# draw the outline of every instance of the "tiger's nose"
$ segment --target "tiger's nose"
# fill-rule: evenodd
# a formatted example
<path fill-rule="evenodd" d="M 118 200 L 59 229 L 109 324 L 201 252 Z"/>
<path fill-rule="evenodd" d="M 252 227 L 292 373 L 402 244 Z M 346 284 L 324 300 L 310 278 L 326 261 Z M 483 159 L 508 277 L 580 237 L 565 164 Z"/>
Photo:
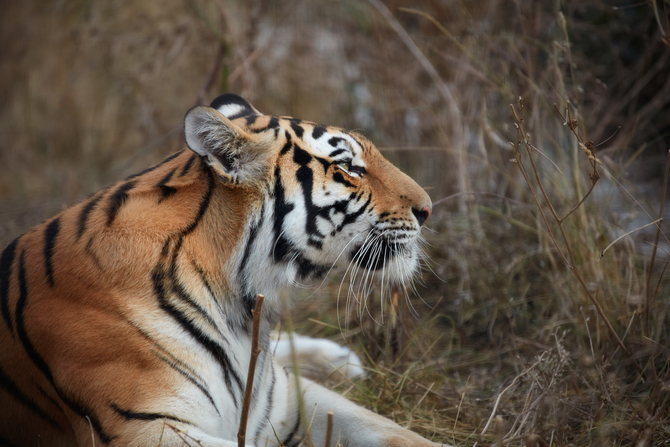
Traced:
<path fill-rule="evenodd" d="M 420 210 L 417 209 L 413 207 L 412 212 L 417 219 L 419 226 L 422 226 L 425 221 L 429 218 L 432 213 L 432 209 L 430 206 L 426 205 Z"/>

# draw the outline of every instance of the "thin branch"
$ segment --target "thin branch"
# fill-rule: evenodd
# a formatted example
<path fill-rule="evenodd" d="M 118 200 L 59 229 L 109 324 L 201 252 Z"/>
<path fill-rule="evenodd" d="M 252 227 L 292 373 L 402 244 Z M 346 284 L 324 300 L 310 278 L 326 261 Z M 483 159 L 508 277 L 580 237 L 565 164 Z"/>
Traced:
<path fill-rule="evenodd" d="M 538 153 L 554 166 L 562 176 L 565 176 L 561 169 L 559 168 L 557 164 L 536 147 L 536 146 L 529 143 L 532 149 Z"/>
<path fill-rule="evenodd" d="M 330 447 L 331 440 L 333 427 L 334 411 L 330 409 L 327 413 L 327 424 L 326 437 L 324 447 Z"/>
<path fill-rule="evenodd" d="M 506 387 L 498 396 L 495 403 L 490 416 L 487 422 L 481 432 L 480 437 L 484 435 L 488 429 L 492 421 L 493 420 L 502 396 L 514 386 L 515 386 L 518 380 L 522 377 L 528 373 L 533 369 L 539 364 L 541 359 L 538 359 L 536 362 L 524 371 L 515 377 L 511 384 Z M 476 447 L 477 443 L 476 441 L 473 447 Z"/>
<path fill-rule="evenodd" d="M 560 219 L 556 213 L 544 188 L 532 155 L 530 144 L 522 126 L 522 121 L 517 114 L 514 106 L 510 104 L 517 130 L 517 135 L 522 137 L 537 181 L 544 198 L 557 222 L 570 261 L 568 261 L 561 250 L 556 239 L 550 229 L 547 219 L 534 190 L 519 156 L 517 156 L 517 163 L 525 179 L 538 206 L 538 209 L 545 223 L 549 235 L 552 241 L 562 258 L 581 285 L 591 302 L 595 307 L 600 317 L 607 327 L 610 333 L 627 356 L 631 357 L 630 352 L 623 343 L 608 319 L 599 301 L 589 290 L 588 285 L 575 265 L 575 261 L 571 246 L 568 237 Z M 572 131 L 582 145 L 587 148 L 594 144 L 590 141 L 585 144 L 576 131 L 578 122 L 571 117 L 569 101 L 567 104 L 567 122 L 555 104 L 556 110 Z M 593 184 L 601 177 L 597 171 L 597 160 L 593 157 L 589 157 L 592 166 L 594 170 L 590 176 Z M 519 137 L 515 149 L 520 156 L 519 148 L 520 140 Z M 632 364 L 641 372 L 640 366 L 635 362 Z"/>
<path fill-rule="evenodd" d="M 261 315 L 264 295 L 258 293 L 255 307 L 252 312 L 253 316 L 253 321 L 252 344 L 251 355 L 244 397 L 240 423 L 238 434 L 238 447 L 245 447 L 245 441 L 248 416 L 250 405 L 257 358 L 261 351 L 258 345 Z"/>
<path fill-rule="evenodd" d="M 662 222 L 663 220 L 664 219 L 660 218 L 647 224 L 643 226 L 639 227 L 624 234 L 617 238 L 612 242 L 603 250 L 601 252 L 598 262 L 603 258 L 607 250 L 617 242 L 623 238 L 629 235 L 639 231 L 645 228 Z"/>
<path fill-rule="evenodd" d="M 558 222 L 561 223 L 575 211 L 586 200 L 594 188 L 596 184 L 597 183 L 593 182 L 589 190 L 588 191 L 580 201 L 562 218 Z"/>

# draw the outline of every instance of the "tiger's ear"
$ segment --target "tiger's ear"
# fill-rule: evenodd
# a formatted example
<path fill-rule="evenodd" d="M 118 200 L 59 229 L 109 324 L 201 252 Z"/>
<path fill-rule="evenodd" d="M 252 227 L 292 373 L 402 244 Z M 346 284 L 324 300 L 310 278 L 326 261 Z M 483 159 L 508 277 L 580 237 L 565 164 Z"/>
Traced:
<path fill-rule="evenodd" d="M 270 169 L 271 141 L 267 141 L 267 136 L 251 134 L 234 124 L 216 109 L 205 106 L 196 106 L 187 112 L 184 126 L 186 143 L 191 150 L 205 158 L 208 164 L 219 174 L 222 179 L 234 184 L 246 184 L 250 186 L 255 183 L 262 182 L 269 175 Z"/>

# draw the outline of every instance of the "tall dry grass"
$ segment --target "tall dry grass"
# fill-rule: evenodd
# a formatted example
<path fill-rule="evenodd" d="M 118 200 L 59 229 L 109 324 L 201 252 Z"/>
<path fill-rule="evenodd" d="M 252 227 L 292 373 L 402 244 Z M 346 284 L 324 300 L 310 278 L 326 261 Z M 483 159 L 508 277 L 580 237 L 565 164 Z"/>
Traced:
<path fill-rule="evenodd" d="M 351 398 L 430 437 L 462 445 L 660 445 L 669 442 L 670 283 L 666 269 L 670 248 L 666 233 L 653 225 L 617 240 L 621 236 L 658 219 L 665 187 L 663 181 L 670 129 L 670 60 L 665 1 L 613 10 L 608 2 L 558 2 L 479 0 L 466 2 L 336 1 L 115 0 L 104 2 L 69 0 L 54 2 L 32 0 L 0 3 L 0 244 L 5 244 L 31 226 L 103 186 L 139 170 L 182 146 L 182 115 L 192 104 L 225 91 L 239 92 L 263 112 L 296 116 L 363 131 L 394 161 L 430 192 L 435 208 L 426 230 L 429 260 L 412 300 L 379 296 L 379 287 L 348 314 L 340 286 L 342 272 L 335 272 L 314 294 L 312 289 L 291 291 L 298 304 L 293 320 L 300 332 L 347 341 L 364 357 L 370 373 L 364 382 L 330 384 Z M 601 176 L 586 199 L 571 212 L 591 188 L 594 171 Z M 597 147 L 586 154 L 578 139 Z"/>

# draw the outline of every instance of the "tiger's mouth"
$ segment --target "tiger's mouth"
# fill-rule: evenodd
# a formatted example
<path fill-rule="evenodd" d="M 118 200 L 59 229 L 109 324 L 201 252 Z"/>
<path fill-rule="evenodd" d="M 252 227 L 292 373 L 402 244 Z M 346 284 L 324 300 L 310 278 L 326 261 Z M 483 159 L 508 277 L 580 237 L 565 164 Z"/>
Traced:
<path fill-rule="evenodd" d="M 408 243 L 401 243 L 381 238 L 373 242 L 361 244 L 353 248 L 349 255 L 352 261 L 361 267 L 372 271 L 376 271 L 389 266 L 391 261 L 400 254 L 406 253 L 411 250 Z"/>

